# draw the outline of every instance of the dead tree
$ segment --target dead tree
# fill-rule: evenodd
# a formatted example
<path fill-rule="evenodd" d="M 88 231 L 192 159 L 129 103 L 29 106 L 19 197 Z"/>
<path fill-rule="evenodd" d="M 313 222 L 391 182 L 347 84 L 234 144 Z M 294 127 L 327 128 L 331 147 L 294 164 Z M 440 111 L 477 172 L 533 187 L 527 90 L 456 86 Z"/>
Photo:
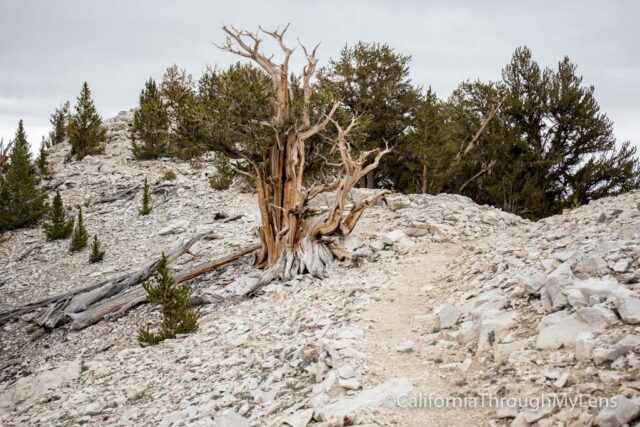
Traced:
<path fill-rule="evenodd" d="M 13 141 L 10 141 L 5 145 L 3 140 L 0 140 L 0 175 L 2 175 L 3 174 L 9 159 L 10 154 L 12 145 L 13 145 Z"/>
<path fill-rule="evenodd" d="M 289 61 L 294 50 L 285 44 L 284 39 L 288 26 L 282 30 L 250 32 L 224 26 L 226 41 L 220 48 L 255 62 L 270 76 L 273 90 L 273 114 L 269 123 L 262 124 L 273 129 L 274 139 L 267 153 L 260 158 L 241 152 L 230 146 L 220 149 L 227 154 L 231 152 L 251 165 L 252 177 L 255 182 L 261 221 L 259 232 L 261 247 L 255 266 L 265 269 L 259 283 L 266 283 L 278 279 L 287 280 L 297 274 L 307 272 L 320 277 L 334 258 L 344 253 L 329 242 L 332 236 L 344 236 L 352 232 L 363 211 L 388 193 L 381 191 L 357 202 L 348 210 L 347 197 L 359 180 L 378 167 L 381 157 L 390 151 L 388 147 L 354 154 L 349 143 L 349 133 L 356 125 L 355 119 L 344 129 L 333 119 L 339 104 L 335 104 L 316 120 L 311 120 L 312 81 L 317 65 L 317 46 L 310 50 L 300 44 L 307 61 L 301 77 L 302 90 L 298 91 L 291 87 Z M 336 126 L 337 136 L 334 143 L 340 157 L 341 166 L 338 177 L 331 182 L 304 188 L 305 145 L 310 138 L 325 131 L 329 125 Z M 323 192 L 335 192 L 335 198 L 328 211 L 321 214 L 311 214 L 308 202 Z M 281 63 L 275 62 L 261 50 L 261 34 L 273 38 L 282 50 L 283 58 Z M 301 111 L 295 113 L 292 105 L 301 105 Z"/>

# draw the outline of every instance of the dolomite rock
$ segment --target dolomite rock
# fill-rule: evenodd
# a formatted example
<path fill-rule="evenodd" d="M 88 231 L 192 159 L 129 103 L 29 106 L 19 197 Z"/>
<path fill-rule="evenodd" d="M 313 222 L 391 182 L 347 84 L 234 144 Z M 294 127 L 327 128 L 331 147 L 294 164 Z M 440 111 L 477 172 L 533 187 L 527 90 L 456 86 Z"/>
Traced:
<path fill-rule="evenodd" d="M 640 323 L 640 299 L 627 295 L 619 295 L 614 299 L 615 306 L 623 321 L 629 324 L 636 324 Z"/>
<path fill-rule="evenodd" d="M 536 342 L 536 348 L 541 349 L 550 350 L 557 349 L 563 346 L 568 347 L 573 347 L 577 335 L 584 332 L 591 332 L 592 328 L 590 325 L 577 319 L 576 316 L 572 315 L 556 323 L 546 327 L 539 332 Z"/>
<path fill-rule="evenodd" d="M 249 427 L 249 423 L 246 419 L 235 412 L 231 409 L 222 411 L 215 419 L 214 422 L 214 427 Z"/>
<path fill-rule="evenodd" d="M 626 424 L 634 418 L 640 413 L 640 406 L 623 395 L 616 395 L 611 399 L 612 404 L 602 409 L 596 418 L 595 422 L 598 427 L 620 427 Z"/>
<path fill-rule="evenodd" d="M 437 329 L 446 329 L 450 328 L 456 324 L 462 313 L 452 305 L 447 303 L 440 307 L 437 316 L 438 322 Z"/>
<path fill-rule="evenodd" d="M 412 390 L 413 386 L 410 380 L 406 378 L 394 378 L 374 388 L 363 391 L 351 398 L 346 398 L 327 405 L 314 408 L 314 419 L 318 421 L 327 421 L 355 414 L 356 412 L 381 406 L 387 404 L 392 400 L 408 393 Z"/>

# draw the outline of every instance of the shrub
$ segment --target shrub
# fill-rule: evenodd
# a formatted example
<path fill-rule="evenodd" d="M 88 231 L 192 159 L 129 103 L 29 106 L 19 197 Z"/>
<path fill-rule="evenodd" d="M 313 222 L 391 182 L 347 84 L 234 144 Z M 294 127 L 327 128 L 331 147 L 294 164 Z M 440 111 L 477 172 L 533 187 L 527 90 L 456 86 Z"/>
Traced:
<path fill-rule="evenodd" d="M 75 252 L 79 251 L 86 247 L 88 242 L 88 234 L 83 221 L 82 209 L 81 206 L 78 210 L 78 214 L 76 224 L 73 233 L 70 245 L 70 251 Z"/>
<path fill-rule="evenodd" d="M 107 133 L 106 128 L 103 127 L 101 118 L 98 114 L 92 99 L 90 90 L 86 81 L 83 86 L 75 107 L 76 113 L 72 115 L 69 121 L 68 130 L 69 140 L 72 146 L 72 151 L 77 157 L 79 161 L 87 155 L 99 154 L 104 152 L 104 144 L 106 141 Z"/>
<path fill-rule="evenodd" d="M 101 250 L 101 246 L 99 241 L 97 235 L 94 235 L 94 237 L 91 248 L 91 253 L 89 259 L 90 263 L 96 263 L 102 261 L 104 257 L 105 251 Z"/>
<path fill-rule="evenodd" d="M 139 212 L 142 215 L 147 215 L 151 212 L 152 208 L 150 202 L 149 186 L 148 185 L 147 179 L 145 177 L 143 193 L 142 206 Z"/>
<path fill-rule="evenodd" d="M 22 120 L 19 123 L 9 160 L 4 175 L 0 175 L 0 232 L 18 228 L 37 222 L 45 214 L 45 195 L 38 185 L 38 178 L 33 164 Z"/>
<path fill-rule="evenodd" d="M 73 230 L 74 220 L 72 219 L 67 220 L 63 203 L 60 193 L 57 190 L 53 200 L 53 204 L 48 213 L 48 221 L 43 226 L 48 240 L 53 240 L 64 239 L 70 236 Z"/>
<path fill-rule="evenodd" d="M 235 178 L 236 172 L 229 160 L 226 156 L 220 155 L 219 154 L 214 157 L 213 163 L 216 169 L 216 173 L 210 178 L 210 183 L 211 187 L 215 190 L 225 190 L 229 188 Z"/>
<path fill-rule="evenodd" d="M 198 327 L 198 322 L 199 313 L 190 307 L 189 298 L 189 288 L 187 284 L 178 286 L 169 271 L 167 259 L 163 252 L 155 277 L 156 285 L 151 282 L 147 282 L 142 285 L 146 291 L 149 303 L 161 305 L 162 323 L 158 332 L 149 332 L 148 326 L 139 328 L 138 342 L 143 346 L 157 344 L 166 339 L 173 338 L 178 334 L 183 334 L 195 331 Z"/>
<path fill-rule="evenodd" d="M 172 170 L 166 170 L 162 178 L 162 180 L 167 181 L 172 181 L 176 179 L 177 177 L 176 173 Z"/>

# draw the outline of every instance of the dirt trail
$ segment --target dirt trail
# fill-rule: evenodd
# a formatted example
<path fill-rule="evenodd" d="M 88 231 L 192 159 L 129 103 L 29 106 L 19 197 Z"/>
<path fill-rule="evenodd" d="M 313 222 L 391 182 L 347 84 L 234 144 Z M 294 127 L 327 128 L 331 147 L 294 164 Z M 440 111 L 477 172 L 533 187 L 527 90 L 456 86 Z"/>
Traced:
<path fill-rule="evenodd" d="M 369 378 L 376 382 L 382 382 L 395 377 L 407 377 L 414 383 L 414 389 L 403 404 L 408 404 L 417 398 L 422 398 L 428 407 L 429 397 L 445 397 L 460 396 L 464 392 L 465 374 L 458 369 L 457 365 L 470 355 L 458 350 L 450 349 L 440 344 L 431 343 L 424 338 L 432 332 L 433 325 L 426 325 L 421 322 L 433 309 L 446 301 L 448 287 L 453 285 L 446 281 L 448 274 L 447 263 L 463 251 L 463 244 L 439 243 L 422 246 L 411 252 L 420 254 L 401 258 L 392 270 L 398 273 L 381 292 L 381 298 L 370 305 L 363 318 L 363 328 L 368 329 L 363 349 L 367 355 L 370 368 Z M 421 408 L 396 407 L 382 409 L 381 415 L 384 425 L 419 426 L 480 426 L 487 418 L 487 410 L 458 408 L 438 409 L 422 407 Z M 416 345 L 415 351 L 404 353 L 397 352 L 398 344 L 411 339 Z M 439 403 L 433 399 L 434 406 Z"/>

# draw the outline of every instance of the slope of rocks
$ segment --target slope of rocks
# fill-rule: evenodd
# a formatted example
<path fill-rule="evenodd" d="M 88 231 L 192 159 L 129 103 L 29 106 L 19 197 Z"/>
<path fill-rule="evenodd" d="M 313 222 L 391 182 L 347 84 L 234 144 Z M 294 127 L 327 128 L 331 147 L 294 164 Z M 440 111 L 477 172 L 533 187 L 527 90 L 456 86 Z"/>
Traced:
<path fill-rule="evenodd" d="M 345 246 L 358 256 L 355 262 L 336 263 L 327 278 L 300 277 L 287 283 L 273 283 L 253 299 L 233 299 L 234 292 L 257 278 L 247 259 L 191 281 L 192 293 L 206 296 L 210 304 L 202 306 L 198 332 L 145 349 L 136 342 L 137 327 L 158 319 L 157 310 L 147 304 L 118 319 L 104 321 L 80 331 L 61 329 L 46 333 L 28 323 L 30 315 L 0 327 L 0 424 L 5 425 L 278 425 L 439 425 L 446 420 L 447 425 L 624 425 L 640 413 L 640 312 L 640 192 L 607 199 L 534 223 L 456 195 L 393 195 L 386 204 L 368 210 Z M 55 173 L 47 187 L 59 190 L 68 206 L 82 206 L 89 234 L 97 233 L 107 251 L 103 264 L 89 265 L 87 251 L 70 256 L 65 241 L 47 242 L 40 227 L 8 233 L 0 243 L 0 311 L 128 272 L 200 231 L 213 230 L 216 238 L 199 242 L 173 266 L 175 272 L 255 243 L 258 218 L 253 194 L 236 190 L 212 191 L 206 178 L 214 171 L 207 162 L 191 163 L 168 160 L 138 162 L 132 159 L 127 134 L 132 112 L 124 112 L 106 122 L 110 138 L 105 155 L 63 162 L 69 147 L 63 144 L 52 149 L 51 160 Z M 446 412 L 422 422 L 415 411 L 390 405 L 386 397 L 436 390 L 442 394 L 474 397 L 483 389 L 500 396 L 531 396 L 541 393 L 575 393 L 615 400 L 615 408 L 528 408 L 516 405 L 464 413 Z M 152 184 L 153 211 L 147 216 L 138 215 L 144 178 Z M 243 217 L 224 224 L 215 221 L 222 214 Z M 176 180 L 162 179 L 168 169 L 176 173 Z"/>

